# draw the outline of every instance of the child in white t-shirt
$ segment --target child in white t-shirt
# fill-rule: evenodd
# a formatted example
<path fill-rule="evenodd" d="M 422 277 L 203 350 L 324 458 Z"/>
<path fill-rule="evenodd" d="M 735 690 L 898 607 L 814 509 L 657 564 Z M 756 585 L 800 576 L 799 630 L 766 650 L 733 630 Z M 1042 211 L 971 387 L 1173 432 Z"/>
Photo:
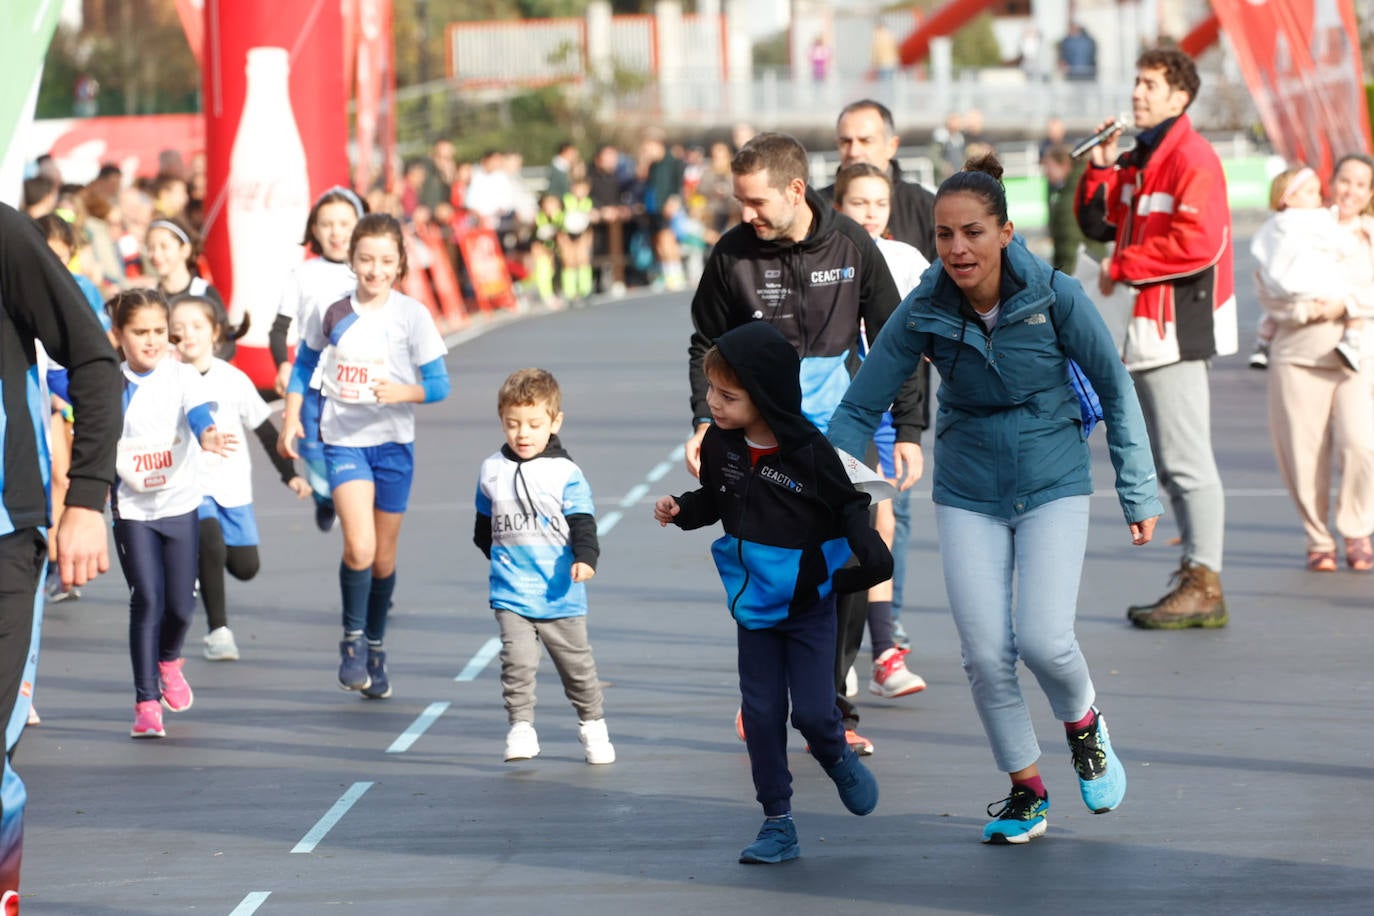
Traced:
<path fill-rule="evenodd" d="M 238 449 L 226 456 L 200 451 L 195 458 L 202 498 L 199 508 L 199 590 L 205 606 L 208 628 L 203 653 L 211 661 L 237 660 L 240 654 L 226 615 L 225 570 L 242 582 L 253 578 L 259 570 L 258 531 L 252 505 L 251 463 L 246 449 Z M 272 412 L 244 371 L 212 355 L 227 330 L 210 301 L 188 296 L 172 309 L 171 329 L 182 359 L 202 376 L 220 421 L 220 430 L 241 441 L 249 429 L 257 436 L 285 483 L 300 499 L 310 495 L 310 484 L 296 473 L 292 462 L 278 455 L 275 448 L 279 432 L 269 417 Z"/>
<path fill-rule="evenodd" d="M 121 566 L 130 588 L 130 644 L 136 693 L 135 720 L 131 735 L 136 738 L 165 737 L 161 706 L 178 713 L 190 707 L 194 697 L 183 673 L 182 646 L 194 612 L 198 548 L 197 510 L 201 499 L 195 464 L 196 441 L 205 452 L 226 456 L 238 447 L 237 437 L 217 429 L 209 392 L 196 369 L 169 357 L 169 308 L 161 293 L 150 290 L 130 290 L 116 296 L 109 304 L 115 335 L 125 359 L 122 365 L 124 416 L 116 463 L 118 479 L 113 497 L 114 535 Z"/>
<path fill-rule="evenodd" d="M 1321 181 L 1311 168 L 1297 166 L 1281 173 L 1271 182 L 1270 205 L 1274 212 L 1255 234 L 1250 249 L 1258 262 L 1257 279 L 1264 292 L 1274 299 L 1342 299 L 1348 294 L 1340 262 L 1357 254 L 1353 238 L 1339 226 L 1335 214 L 1323 206 Z M 1342 337 L 1335 352 L 1350 369 L 1359 371 L 1363 319 L 1347 317 Z M 1267 369 L 1269 347 L 1278 327 L 1266 311 L 1259 322 L 1256 347 L 1249 360 L 1251 368 Z"/>
<path fill-rule="evenodd" d="M 342 598 L 344 637 L 340 644 L 339 686 L 377 700 L 391 695 L 383 639 L 396 580 L 396 551 L 413 475 L 414 404 L 441 401 L 449 392 L 445 345 L 426 307 L 392 288 L 407 270 L 403 231 L 397 219 L 378 212 L 360 219 L 350 240 L 350 262 L 358 280 L 353 295 L 306 315 L 288 389 L 278 450 L 284 457 L 297 458 L 296 441 L 302 436 L 301 409 L 312 375 L 319 364 L 324 399 L 319 427 L 329 481 L 345 544 L 339 574 Z"/>

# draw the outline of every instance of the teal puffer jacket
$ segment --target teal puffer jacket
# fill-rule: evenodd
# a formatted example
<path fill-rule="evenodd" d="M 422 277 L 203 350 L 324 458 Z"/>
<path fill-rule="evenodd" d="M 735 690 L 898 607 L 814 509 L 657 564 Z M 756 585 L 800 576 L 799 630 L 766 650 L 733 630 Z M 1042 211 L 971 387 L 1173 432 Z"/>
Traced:
<path fill-rule="evenodd" d="M 936 425 L 933 501 L 1006 519 L 1023 514 L 1057 498 L 1092 493 L 1089 450 L 1083 435 L 1079 402 L 1067 380 L 1067 358 L 1076 360 L 1100 396 L 1118 496 L 1128 523 L 1162 514 L 1147 433 L 1133 385 L 1101 317 L 1076 280 L 1056 272 L 1026 249 L 1023 238 L 1015 236 L 1002 255 L 1001 314 L 990 333 L 971 312 L 962 294 L 937 260 L 888 322 L 832 418 L 828 432 L 833 445 L 859 455 L 902 381 L 909 377 L 923 356 L 929 357 L 941 376 Z"/>

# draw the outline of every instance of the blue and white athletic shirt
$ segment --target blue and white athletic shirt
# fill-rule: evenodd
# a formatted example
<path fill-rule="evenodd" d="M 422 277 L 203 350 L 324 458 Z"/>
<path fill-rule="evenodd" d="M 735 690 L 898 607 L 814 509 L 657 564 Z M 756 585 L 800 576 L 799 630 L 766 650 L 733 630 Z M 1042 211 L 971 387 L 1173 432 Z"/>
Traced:
<path fill-rule="evenodd" d="M 355 274 L 347 262 L 335 262 L 323 257 L 316 257 L 303 262 L 293 270 L 283 291 L 278 308 L 278 315 L 286 316 L 293 320 L 292 330 L 288 332 L 288 344 L 295 343 L 295 336 L 303 333 L 306 316 L 312 313 L 321 312 L 331 304 L 349 295 L 355 290 L 357 283 Z M 319 390 L 322 370 L 318 366 L 309 384 L 312 389 Z"/>
<path fill-rule="evenodd" d="M 303 317 L 302 342 L 313 350 L 322 351 L 322 391 L 327 395 L 321 418 L 321 439 L 325 444 L 352 447 L 368 447 L 389 443 L 414 442 L 414 403 L 379 405 L 370 386 L 380 377 L 404 384 L 419 384 L 418 367 L 444 357 L 448 351 L 426 306 L 393 289 L 384 305 L 363 310 L 351 296 Z"/>
<path fill-rule="evenodd" d="M 215 403 L 217 427 L 222 433 L 234 435 L 238 440 L 237 448 L 226 456 L 202 451 L 197 444 L 195 458 L 198 483 L 202 495 L 210 497 L 221 507 L 230 508 L 248 505 L 252 502 L 251 464 L 247 441 L 248 435 L 271 417 L 271 411 L 247 375 L 236 367 L 216 357 L 202 377 L 208 397 Z"/>
<path fill-rule="evenodd" d="M 196 510 L 202 500 L 194 461 L 199 447 L 188 416 L 194 412 L 208 420 L 211 398 L 202 377 L 194 368 L 167 356 L 145 375 L 135 373 L 126 362 L 120 365 L 125 385 L 123 426 L 115 460 L 118 479 L 115 509 L 118 519 L 148 521 L 173 517 Z"/>
<path fill-rule="evenodd" d="M 482 463 L 475 499 L 478 512 L 491 518 L 490 604 L 494 608 L 512 611 L 530 619 L 555 619 L 587 614 L 586 583 L 572 583 L 571 572 L 574 557 L 566 515 L 595 514 L 591 489 L 580 468 L 568 457 L 539 457 L 518 463 L 498 451 Z"/>

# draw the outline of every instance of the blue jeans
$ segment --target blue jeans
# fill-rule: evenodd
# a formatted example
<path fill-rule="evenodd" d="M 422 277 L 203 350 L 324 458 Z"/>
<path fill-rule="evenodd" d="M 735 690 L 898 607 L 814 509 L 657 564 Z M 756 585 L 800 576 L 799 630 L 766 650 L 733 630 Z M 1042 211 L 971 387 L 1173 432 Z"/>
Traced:
<path fill-rule="evenodd" d="M 892 605 L 891 618 L 894 624 L 900 623 L 900 614 L 903 602 L 903 588 L 911 530 L 911 489 L 899 492 L 892 500 L 894 516 L 894 531 L 891 551 L 894 563 L 894 570 L 892 580 Z"/>
<path fill-rule="evenodd" d="M 940 504 L 935 511 L 947 592 L 960 639 L 963 664 L 973 697 L 999 769 L 1011 774 L 1037 761 L 1040 751 L 1017 676 L 1018 658 L 1033 673 L 1058 720 L 1072 723 L 1086 715 L 1095 698 L 1094 687 L 1074 632 L 1074 618 L 1088 530 L 1089 496 L 1074 496 L 1057 499 L 1020 516 L 1004 519 Z"/>

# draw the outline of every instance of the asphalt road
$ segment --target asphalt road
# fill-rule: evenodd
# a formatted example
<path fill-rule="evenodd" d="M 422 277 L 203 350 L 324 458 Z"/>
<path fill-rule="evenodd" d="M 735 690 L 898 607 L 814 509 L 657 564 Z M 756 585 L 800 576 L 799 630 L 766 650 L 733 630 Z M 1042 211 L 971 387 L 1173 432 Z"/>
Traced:
<path fill-rule="evenodd" d="M 238 663 L 208 663 L 199 657 L 200 622 L 186 646 L 195 707 L 167 718 L 167 740 L 132 741 L 126 588 L 117 570 L 48 612 L 36 698 L 44 723 L 26 733 L 16 759 L 29 790 L 24 879 L 25 912 L 68 914 L 256 913 L 268 914 L 626 913 L 1045 912 L 1368 913 L 1374 866 L 1366 839 L 1374 774 L 1374 576 L 1306 573 L 1302 535 L 1268 447 L 1262 374 L 1244 368 L 1244 354 L 1219 361 L 1214 374 L 1215 441 L 1228 491 L 1227 595 L 1233 621 L 1226 630 L 1162 633 L 1131 630 L 1124 607 L 1160 595 L 1177 560 L 1167 519 L 1154 545 L 1132 549 L 1115 501 L 1100 432 L 1095 438 L 1099 487 L 1077 627 L 1131 785 L 1123 807 L 1099 817 L 1082 809 L 1059 726 L 1028 676 L 1052 804 L 1048 838 L 1018 849 L 979 845 L 985 806 L 1006 794 L 970 701 L 939 571 L 926 482 L 917 501 L 904 622 L 916 645 L 909 662 L 931 685 L 914 698 L 859 701 L 882 794 L 878 811 L 863 820 L 845 813 L 828 781 L 794 738 L 792 759 L 802 859 L 776 868 L 743 867 L 734 860 L 759 823 L 743 747 L 735 738 L 734 634 L 706 548 L 713 533 L 661 530 L 650 518 L 653 498 L 691 485 L 675 453 L 687 432 L 686 295 L 621 300 L 510 324 L 453 347 L 451 399 L 420 409 L 416 484 L 405 525 L 389 648 L 394 697 L 369 703 L 336 688 L 338 536 L 316 533 L 309 514 L 256 462 L 264 568 L 253 583 L 229 583 L 232 622 L 244 656 Z M 521 765 L 502 762 L 505 723 L 495 660 L 484 660 L 497 629 L 485 603 L 485 561 L 470 542 L 476 467 L 501 442 L 494 393 L 508 371 L 527 364 L 551 368 L 565 387 L 565 443 L 593 483 L 602 531 L 602 567 L 590 587 L 590 627 L 619 762 L 596 768 L 582 762 L 574 715 L 545 662 L 537 718 L 544 755 Z M 1243 312 L 1242 340 L 1254 325 L 1252 305 Z"/>

